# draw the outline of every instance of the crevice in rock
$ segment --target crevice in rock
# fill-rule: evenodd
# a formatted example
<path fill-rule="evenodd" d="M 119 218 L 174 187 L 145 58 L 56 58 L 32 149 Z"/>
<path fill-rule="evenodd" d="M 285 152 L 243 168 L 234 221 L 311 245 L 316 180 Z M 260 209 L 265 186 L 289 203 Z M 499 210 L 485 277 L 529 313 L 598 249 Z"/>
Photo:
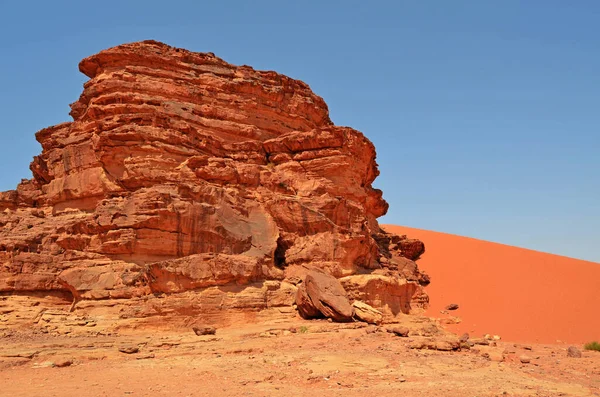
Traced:
<path fill-rule="evenodd" d="M 0 291 L 0 297 L 27 297 L 37 299 L 41 301 L 45 299 L 51 299 L 60 300 L 71 303 L 73 300 L 73 295 L 71 291 L 67 289 L 37 289 L 35 290 L 20 290 Z"/>
<path fill-rule="evenodd" d="M 287 250 L 291 247 L 291 243 L 287 242 L 280 236 L 277 240 L 277 245 L 274 254 L 274 262 L 276 267 L 280 268 L 284 268 L 287 266 L 286 259 L 286 254 Z"/>
<path fill-rule="evenodd" d="M 182 293 L 212 287 L 203 297 L 194 292 L 159 304 L 164 315 L 206 310 L 202 298 L 215 310 L 291 305 L 295 291 L 291 284 L 280 288 L 275 283 L 285 277 L 300 277 L 307 267 L 338 275 L 372 275 L 375 283 L 380 276 L 389 281 L 381 287 L 385 292 L 405 281 L 429 283 L 413 262 L 425 249 L 420 241 L 392 236 L 379 229 L 375 219 L 386 212 L 387 204 L 371 183 L 378 174 L 373 144 L 360 132 L 346 127 L 335 127 L 329 118 L 327 104 L 304 83 L 279 74 L 233 66 L 211 55 L 197 54 L 149 41 L 109 48 L 80 62 L 80 70 L 90 77 L 79 100 L 71 106 L 74 121 L 43 129 L 35 135 L 43 150 L 30 165 L 35 179 L 22 181 L 17 190 L 0 193 L 0 266 L 6 276 L 0 288 L 65 288 L 64 299 L 72 302 L 71 310 L 91 310 L 93 306 L 78 302 L 83 300 L 136 299 L 123 310 L 152 313 L 152 303 L 137 299 L 149 295 Z M 336 316 L 337 299 L 321 304 L 314 298 L 316 305 Z M 349 320 L 351 311 L 339 292 L 344 307 L 337 311 Z M 258 284 L 243 294 L 245 284 L 268 280 L 257 292 Z M 425 306 L 425 295 L 420 289 L 415 306 Z M 303 294 L 310 316 L 315 310 Z M 380 294 L 376 283 L 373 294 Z"/>

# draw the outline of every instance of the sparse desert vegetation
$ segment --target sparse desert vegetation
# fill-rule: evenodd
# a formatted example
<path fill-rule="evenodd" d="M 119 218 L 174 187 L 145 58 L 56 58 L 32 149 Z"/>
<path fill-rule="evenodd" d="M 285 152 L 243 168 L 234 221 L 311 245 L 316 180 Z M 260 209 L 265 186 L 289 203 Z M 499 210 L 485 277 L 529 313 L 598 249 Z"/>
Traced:
<path fill-rule="evenodd" d="M 585 350 L 600 351 L 600 343 L 596 341 L 592 341 L 592 342 L 587 343 L 583 346 Z"/>

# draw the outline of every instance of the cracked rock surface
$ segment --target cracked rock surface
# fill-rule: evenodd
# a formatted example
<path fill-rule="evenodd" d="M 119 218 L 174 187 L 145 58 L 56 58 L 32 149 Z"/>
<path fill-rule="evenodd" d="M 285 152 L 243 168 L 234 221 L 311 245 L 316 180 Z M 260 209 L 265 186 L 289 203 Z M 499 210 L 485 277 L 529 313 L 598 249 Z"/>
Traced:
<path fill-rule="evenodd" d="M 83 309 L 82 301 L 113 307 L 115 300 L 122 303 L 119 318 L 208 313 L 230 309 L 255 311 L 272 308 L 290 308 L 295 300 L 297 285 L 289 280 L 302 279 L 314 268 L 343 280 L 349 293 L 390 316 L 422 309 L 429 301 L 422 287 L 430 281 L 414 262 L 425 249 L 420 241 L 382 232 L 376 220 L 389 209 L 380 190 L 371 187 L 378 173 L 373 144 L 359 131 L 331 123 L 326 103 L 302 82 L 277 73 L 232 65 L 210 53 L 195 53 L 150 40 L 112 47 L 81 61 L 78 68 L 89 78 L 79 99 L 70 106 L 73 120 L 43 129 L 35 134 L 43 149 L 31 162 L 32 179 L 22 181 L 15 190 L 0 193 L 0 293 L 27 294 L 46 292 L 64 296 L 75 311 Z M 391 292 L 382 298 L 378 292 Z"/>

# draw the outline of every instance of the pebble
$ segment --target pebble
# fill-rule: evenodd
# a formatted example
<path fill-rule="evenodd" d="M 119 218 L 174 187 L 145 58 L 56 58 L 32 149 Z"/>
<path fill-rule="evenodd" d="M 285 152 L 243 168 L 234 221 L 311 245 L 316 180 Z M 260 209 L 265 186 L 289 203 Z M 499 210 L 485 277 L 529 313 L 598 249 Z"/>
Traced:
<path fill-rule="evenodd" d="M 526 364 L 531 362 L 531 358 L 526 355 L 521 355 L 519 358 L 521 363 Z"/>
<path fill-rule="evenodd" d="M 139 352 L 139 348 L 136 346 L 122 346 L 118 348 L 119 351 L 126 354 L 133 354 Z"/>

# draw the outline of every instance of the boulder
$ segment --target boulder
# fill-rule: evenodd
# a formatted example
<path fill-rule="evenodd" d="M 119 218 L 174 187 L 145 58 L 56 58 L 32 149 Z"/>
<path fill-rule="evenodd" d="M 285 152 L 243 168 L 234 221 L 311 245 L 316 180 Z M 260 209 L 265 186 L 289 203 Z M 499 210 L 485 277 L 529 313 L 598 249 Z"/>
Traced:
<path fill-rule="evenodd" d="M 312 304 L 324 316 L 338 322 L 346 322 L 351 321 L 354 314 L 354 310 L 347 297 L 344 289 L 339 281 L 334 277 L 328 274 L 317 271 L 310 271 L 306 276 L 304 283 L 306 289 L 306 293 Z"/>
<path fill-rule="evenodd" d="M 334 277 L 328 274 L 314 270 L 308 272 L 303 283 L 298 286 L 296 298 L 296 303 L 299 314 L 305 319 L 309 319 L 323 317 L 330 318 L 335 321 L 342 322 L 351 321 L 354 314 L 354 308 L 349 302 L 344 289 L 338 280 Z"/>
<path fill-rule="evenodd" d="M 520 355 L 519 358 L 520 362 L 524 364 L 527 364 L 531 362 L 531 358 L 529 356 L 522 354 L 524 355 Z"/>
<path fill-rule="evenodd" d="M 422 241 L 415 239 L 403 239 L 398 243 L 402 256 L 414 261 L 418 259 L 425 251 L 425 247 Z"/>
<path fill-rule="evenodd" d="M 215 335 L 216 333 L 216 328 L 212 326 L 202 325 L 196 325 L 192 326 L 192 329 L 197 336 L 208 335 Z"/>
<path fill-rule="evenodd" d="M 367 323 L 376 325 L 381 324 L 383 320 L 383 316 L 381 312 L 375 309 L 371 306 L 363 302 L 359 301 L 354 301 L 352 305 L 354 309 L 354 316 L 359 320 Z"/>
<path fill-rule="evenodd" d="M 300 316 L 306 319 L 311 319 L 323 317 L 323 314 L 318 310 L 309 297 L 306 288 L 306 283 L 301 283 L 298 287 L 296 297 L 296 304 L 298 312 Z"/>
<path fill-rule="evenodd" d="M 388 327 L 387 330 L 390 333 L 392 333 L 397 336 L 404 337 L 408 337 L 410 332 L 409 328 L 408 328 L 404 326 L 395 326 L 391 327 Z"/>
<path fill-rule="evenodd" d="M 137 346 L 127 345 L 123 345 L 118 348 L 119 352 L 121 352 L 127 354 L 134 354 L 139 352 L 139 348 Z"/>
<path fill-rule="evenodd" d="M 580 358 L 582 357 L 582 353 L 581 352 L 577 347 L 573 346 L 569 346 L 567 350 L 567 356 L 569 357 L 576 358 Z"/>

